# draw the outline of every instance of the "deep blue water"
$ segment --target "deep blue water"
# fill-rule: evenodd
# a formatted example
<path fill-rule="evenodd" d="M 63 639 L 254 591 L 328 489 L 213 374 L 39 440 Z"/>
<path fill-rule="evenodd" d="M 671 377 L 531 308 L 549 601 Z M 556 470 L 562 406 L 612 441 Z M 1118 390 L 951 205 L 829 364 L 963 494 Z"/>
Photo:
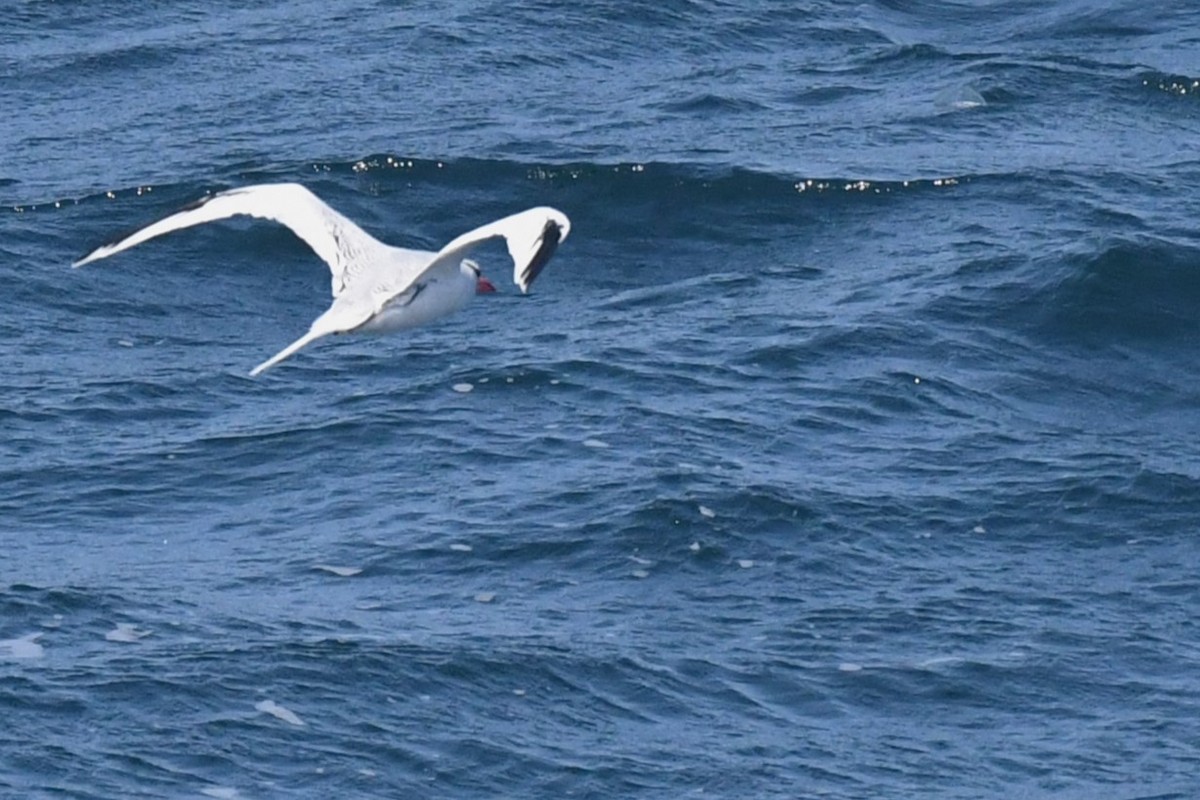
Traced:
<path fill-rule="evenodd" d="M 0 8 L 0 765 L 0 797 L 27 798 L 299 797 L 1190 798 L 1200 796 L 1200 155 L 1200 12 L 1191 3 L 1092 2 L 626 3 L 172 2 L 14 2 Z M 245 372 L 298 336 L 327 304 L 327 270 L 291 233 L 267 223 L 229 222 L 186 230 L 77 271 L 68 264 L 95 245 L 217 189 L 298 180 L 384 240 L 432 250 L 468 228 L 530 205 L 551 204 L 570 214 L 574 230 L 530 295 L 485 296 L 450 321 L 402 335 L 322 341 L 257 380 Z"/>

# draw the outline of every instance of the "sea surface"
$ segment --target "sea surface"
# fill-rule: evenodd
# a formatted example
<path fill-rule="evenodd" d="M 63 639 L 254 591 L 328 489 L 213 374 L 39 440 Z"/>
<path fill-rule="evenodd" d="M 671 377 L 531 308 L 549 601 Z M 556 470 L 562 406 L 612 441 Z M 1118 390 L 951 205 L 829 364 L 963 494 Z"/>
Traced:
<path fill-rule="evenodd" d="M 0 8 L 0 798 L 1197 798 L 1200 794 L 1200 9 L 1192 2 L 1024 0 L 428 2 L 309 0 L 275 3 L 5 0 Z M 180 231 L 76 271 L 69 264 L 94 246 L 219 189 L 271 181 L 300 181 L 380 239 L 432 250 L 472 227 L 535 204 L 568 213 L 574 228 L 527 298 L 511 286 L 505 251 L 485 253 L 483 269 L 503 288 L 442 323 L 385 338 L 331 337 L 254 380 L 248 370 L 298 337 L 329 302 L 326 266 L 284 227 L 242 219 Z"/>

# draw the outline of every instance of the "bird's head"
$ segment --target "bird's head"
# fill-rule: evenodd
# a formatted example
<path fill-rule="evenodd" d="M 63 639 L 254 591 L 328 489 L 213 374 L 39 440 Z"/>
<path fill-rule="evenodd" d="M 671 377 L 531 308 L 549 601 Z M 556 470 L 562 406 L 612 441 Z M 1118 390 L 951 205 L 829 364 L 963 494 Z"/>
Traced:
<path fill-rule="evenodd" d="M 479 265 L 474 261 L 470 259 L 464 259 L 462 263 L 462 267 L 464 274 L 468 274 L 474 278 L 476 282 L 476 293 L 481 294 L 494 293 L 498 290 L 490 280 L 483 276 Z"/>

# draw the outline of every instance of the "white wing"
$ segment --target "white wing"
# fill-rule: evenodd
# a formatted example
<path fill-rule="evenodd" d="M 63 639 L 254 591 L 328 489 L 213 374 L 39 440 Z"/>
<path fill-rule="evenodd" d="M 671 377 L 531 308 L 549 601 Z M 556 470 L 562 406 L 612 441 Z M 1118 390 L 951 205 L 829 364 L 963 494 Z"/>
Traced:
<path fill-rule="evenodd" d="M 330 308 L 314 320 L 307 333 L 267 360 L 257 366 L 249 373 L 252 378 L 290 356 L 313 341 L 331 334 L 351 331 L 365 323 L 375 313 L 375 309 L 368 303 L 363 303 L 361 296 L 347 293 L 335 298 Z"/>
<path fill-rule="evenodd" d="M 360 263 L 382 257 L 382 252 L 389 248 L 333 209 L 302 185 L 285 183 L 257 185 L 233 189 L 204 198 L 163 219 L 113 242 L 100 246 L 74 263 L 76 267 L 107 257 L 164 234 L 203 223 L 241 215 L 271 220 L 285 225 L 314 250 L 331 268 L 331 293 L 336 297 L 344 290 L 346 282 Z"/>
<path fill-rule="evenodd" d="M 570 222 L 564 213 L 549 207 L 535 207 L 477 228 L 459 236 L 443 247 L 420 273 L 414 276 L 410 284 L 398 288 L 402 292 L 426 274 L 451 262 L 459 262 L 479 245 L 496 238 L 504 238 L 514 265 L 513 281 L 525 294 L 547 264 L 561 242 L 565 240 L 570 231 Z"/>

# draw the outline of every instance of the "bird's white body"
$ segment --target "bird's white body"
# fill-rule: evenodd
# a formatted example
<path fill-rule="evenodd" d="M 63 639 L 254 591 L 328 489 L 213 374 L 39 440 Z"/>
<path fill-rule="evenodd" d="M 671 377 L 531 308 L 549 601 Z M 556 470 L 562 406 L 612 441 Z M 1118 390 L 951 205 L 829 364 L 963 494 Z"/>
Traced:
<path fill-rule="evenodd" d="M 392 298 L 382 305 L 379 311 L 355 330 L 362 333 L 386 334 L 421 326 L 458 311 L 465 307 L 475 297 L 479 274 L 470 262 L 465 261 L 458 264 L 449 263 L 434 274 L 425 274 L 420 291 L 411 289 Z M 427 252 L 428 260 L 432 260 L 437 254 Z"/>
<path fill-rule="evenodd" d="M 314 340 L 333 333 L 387 333 L 419 326 L 461 310 L 474 297 L 480 269 L 466 256 L 481 243 L 503 237 L 514 264 L 514 281 L 525 293 L 570 231 L 569 219 L 559 211 L 546 207 L 532 208 L 467 232 L 436 252 L 399 248 L 379 241 L 298 184 L 266 184 L 229 190 L 203 199 L 124 238 L 98 248 L 73 264 L 77 267 L 114 254 L 174 230 L 239 215 L 271 219 L 287 226 L 311 247 L 330 267 L 333 303 L 311 326 L 309 332 L 250 372 L 254 376 L 286 358 Z"/>

